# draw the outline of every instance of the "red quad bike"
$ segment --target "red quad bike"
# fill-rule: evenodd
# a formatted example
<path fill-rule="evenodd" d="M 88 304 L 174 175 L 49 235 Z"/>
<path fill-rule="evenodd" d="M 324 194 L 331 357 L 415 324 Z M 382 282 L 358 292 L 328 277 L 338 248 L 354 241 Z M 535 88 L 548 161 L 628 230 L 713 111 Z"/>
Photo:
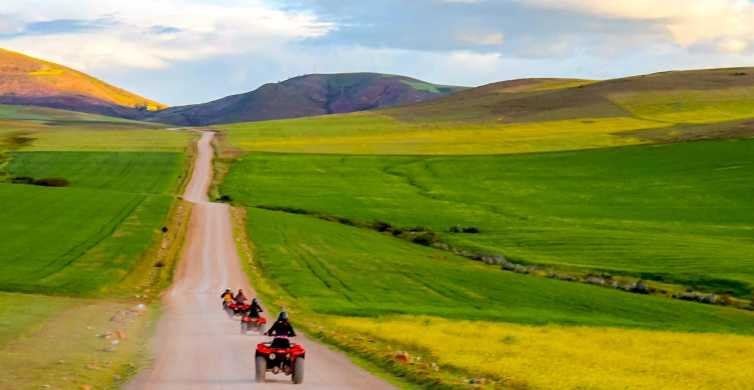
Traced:
<path fill-rule="evenodd" d="M 275 337 L 272 342 L 258 343 L 255 355 L 255 368 L 256 382 L 265 382 L 265 377 L 267 372 L 271 372 L 275 375 L 281 373 L 292 376 L 292 383 L 297 384 L 303 383 L 304 373 L 305 350 L 300 344 L 292 343 L 285 337 Z"/>
<path fill-rule="evenodd" d="M 267 318 L 260 316 L 256 318 L 245 316 L 241 319 L 240 326 L 241 334 L 245 334 L 251 330 L 255 330 L 262 334 L 266 331 Z"/>
<path fill-rule="evenodd" d="M 228 304 L 228 314 L 231 316 L 238 316 L 245 312 L 249 310 L 250 306 L 251 305 L 245 304 L 241 304 L 233 302 L 233 303 Z"/>

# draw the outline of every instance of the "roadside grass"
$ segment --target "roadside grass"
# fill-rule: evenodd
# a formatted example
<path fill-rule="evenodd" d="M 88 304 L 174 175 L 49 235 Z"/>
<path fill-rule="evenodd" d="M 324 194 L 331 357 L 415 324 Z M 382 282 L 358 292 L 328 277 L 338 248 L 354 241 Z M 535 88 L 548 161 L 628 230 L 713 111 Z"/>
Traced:
<path fill-rule="evenodd" d="M 624 131 L 668 127 L 670 124 L 624 117 L 616 117 L 509 124 L 503 123 L 476 123 L 432 122 L 424 123 L 402 122 L 384 114 L 374 113 L 357 113 L 355 114 L 227 125 L 222 127 L 227 132 L 230 144 L 243 150 L 276 152 L 348 154 L 416 154 L 425 155 L 448 154 L 466 155 L 473 154 L 523 153 L 556 150 L 567 150 L 628 145 L 645 142 L 638 138 L 615 135 Z"/>
<path fill-rule="evenodd" d="M 8 293 L 0 293 L 0 350 L 10 342 L 25 332 L 36 329 L 50 318 L 67 309 L 75 305 L 75 300 L 70 298 Z"/>
<path fill-rule="evenodd" d="M 558 268 L 615 273 L 684 284 L 691 287 L 750 298 L 754 284 L 754 244 L 751 227 L 754 222 L 752 209 L 754 140 L 714 141 L 588 151 L 504 156 L 445 157 L 405 157 L 250 154 L 235 161 L 219 192 L 246 206 L 274 206 L 306 210 L 366 222 L 385 221 L 400 229 L 419 226 L 432 230 L 448 243 L 480 252 L 505 255 L 514 261 L 549 265 Z M 450 228 L 457 225 L 478 227 L 478 234 L 450 233 Z"/>
<path fill-rule="evenodd" d="M 754 381 L 754 355 L 748 352 L 754 348 L 754 337 L 749 336 L 668 332 L 595 327 L 545 326 L 528 326 L 495 322 L 450 320 L 436 317 L 417 317 L 409 316 L 374 319 L 353 317 L 328 317 L 327 322 L 334 328 L 346 331 L 374 341 L 360 343 L 368 346 L 378 340 L 412 351 L 406 355 L 411 365 L 428 367 L 430 372 L 455 368 L 464 370 L 474 378 L 489 377 L 499 381 L 496 385 L 508 388 L 559 389 L 642 388 L 683 389 L 745 389 Z"/>
<path fill-rule="evenodd" d="M 458 319 L 492 320 L 528 324 L 569 324 L 710 332 L 753 333 L 754 314 L 738 310 L 625 293 L 604 288 L 508 273 L 437 250 L 408 243 L 379 233 L 304 216 L 250 208 L 248 212 L 248 228 L 255 247 L 255 261 L 264 277 L 272 281 L 301 308 L 321 314 L 374 317 L 395 314 L 427 315 Z"/>
<path fill-rule="evenodd" d="M 0 318 L 12 324 L 12 334 L 6 333 L 6 338 L 0 345 L 0 388 L 5 389 L 79 389 L 86 388 L 103 389 L 117 388 L 131 374 L 145 364 L 145 344 L 155 312 L 153 308 L 136 309 L 134 302 L 108 300 L 104 299 L 92 300 L 17 294 L 0 294 Z"/>

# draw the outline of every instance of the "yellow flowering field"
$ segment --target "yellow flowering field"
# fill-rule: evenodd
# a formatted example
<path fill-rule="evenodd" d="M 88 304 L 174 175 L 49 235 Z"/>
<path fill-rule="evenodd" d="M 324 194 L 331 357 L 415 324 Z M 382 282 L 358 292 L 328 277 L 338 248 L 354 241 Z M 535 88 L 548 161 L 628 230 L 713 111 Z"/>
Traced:
<path fill-rule="evenodd" d="M 370 318 L 338 317 L 333 319 L 335 328 L 358 333 L 411 348 L 429 351 L 439 365 L 456 367 L 473 374 L 497 377 L 514 387 L 546 389 L 754 389 L 754 337 L 749 336 L 697 333 L 682 333 L 612 328 L 555 326 L 531 326 L 479 321 L 457 321 L 433 317 L 397 317 L 378 319 Z"/>
<path fill-rule="evenodd" d="M 224 127 L 233 145 L 245 150 L 273 152 L 355 154 L 415 154 L 426 155 L 449 154 L 465 155 L 484 154 L 522 153 L 622 146 L 648 142 L 640 139 L 617 134 L 626 131 L 667 127 L 671 124 L 625 117 L 591 118 L 511 124 L 495 123 L 464 124 L 458 123 L 420 123 L 401 122 L 383 115 L 364 113 L 351 115 L 237 124 Z"/>

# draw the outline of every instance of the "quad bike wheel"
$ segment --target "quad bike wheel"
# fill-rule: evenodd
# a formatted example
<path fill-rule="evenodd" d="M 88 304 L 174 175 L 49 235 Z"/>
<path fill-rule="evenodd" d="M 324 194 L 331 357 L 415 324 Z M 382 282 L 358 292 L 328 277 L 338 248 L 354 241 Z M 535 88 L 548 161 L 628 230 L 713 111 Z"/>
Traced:
<path fill-rule="evenodd" d="M 255 359 L 255 380 L 257 383 L 261 383 L 265 382 L 265 378 L 267 367 L 267 359 L 263 356 L 257 356 Z"/>
<path fill-rule="evenodd" d="M 292 377 L 292 382 L 295 384 L 301 384 L 304 379 L 304 357 L 299 357 L 295 359 L 294 367 L 294 371 Z"/>

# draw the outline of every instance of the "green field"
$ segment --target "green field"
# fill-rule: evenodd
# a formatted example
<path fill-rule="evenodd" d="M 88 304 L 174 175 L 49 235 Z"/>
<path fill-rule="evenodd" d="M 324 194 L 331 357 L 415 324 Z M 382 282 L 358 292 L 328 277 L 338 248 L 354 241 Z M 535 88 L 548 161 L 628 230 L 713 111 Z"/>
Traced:
<path fill-rule="evenodd" d="M 165 225 L 188 163 L 187 148 L 196 134 L 164 130 L 163 126 L 58 110 L 0 105 L 0 205 L 0 292 L 0 382 L 0 388 L 87 388 L 114 388 L 143 361 L 143 345 L 151 322 L 151 315 L 139 315 L 126 322 L 113 319 L 117 314 L 134 307 L 135 288 L 141 288 L 150 282 L 141 278 L 146 260 L 150 269 L 154 259 L 143 258 L 161 240 L 160 228 Z M 96 335 L 116 330 L 127 332 L 134 339 L 121 341 L 116 351 L 109 349 L 111 341 Z M 23 184 L 52 178 L 64 180 L 61 187 Z"/>
<path fill-rule="evenodd" d="M 176 185 L 182 174 L 182 168 L 186 158 L 183 154 L 175 152 L 17 152 L 11 154 L 8 170 L 13 176 L 28 176 L 36 178 L 53 178 L 58 177 L 67 179 L 72 187 L 78 187 L 134 193 L 155 194 L 176 194 Z"/>
<path fill-rule="evenodd" d="M 607 271 L 678 282 L 722 292 L 729 291 L 748 298 L 754 286 L 754 239 L 752 234 L 754 179 L 754 141 L 718 141 L 573 152 L 504 156 L 452 157 L 391 157 L 253 154 L 236 161 L 220 191 L 245 205 L 295 208 L 367 222 L 384 221 L 401 228 L 424 226 L 436 232 L 446 241 L 457 246 L 506 256 L 517 261 L 583 269 Z M 480 234 L 458 234 L 447 232 L 454 225 L 479 227 Z"/>
<path fill-rule="evenodd" d="M 0 194 L 3 204 L 14 206 L 0 210 L 0 229 L 3 235 L 15 239 L 0 242 L 0 268 L 0 289 L 8 291 L 86 293 L 119 281 L 128 273 L 153 241 L 155 233 L 162 225 L 173 199 L 172 195 L 183 172 L 185 157 L 178 153 L 77 152 L 12 152 L 7 171 L 12 176 L 28 176 L 36 178 L 64 178 L 70 182 L 70 187 L 56 188 L 15 184 L 0 184 Z"/>
<path fill-rule="evenodd" d="M 503 272 L 481 264 L 374 232 L 309 217 L 251 208 L 249 212 L 249 231 L 257 250 L 257 260 L 266 276 L 273 280 L 302 307 L 326 314 L 357 316 L 373 316 L 395 314 L 430 315 L 451 318 L 478 319 L 537 324 L 549 323 L 620 326 L 680 330 L 752 333 L 754 313 L 623 293 L 615 290 Z"/>

